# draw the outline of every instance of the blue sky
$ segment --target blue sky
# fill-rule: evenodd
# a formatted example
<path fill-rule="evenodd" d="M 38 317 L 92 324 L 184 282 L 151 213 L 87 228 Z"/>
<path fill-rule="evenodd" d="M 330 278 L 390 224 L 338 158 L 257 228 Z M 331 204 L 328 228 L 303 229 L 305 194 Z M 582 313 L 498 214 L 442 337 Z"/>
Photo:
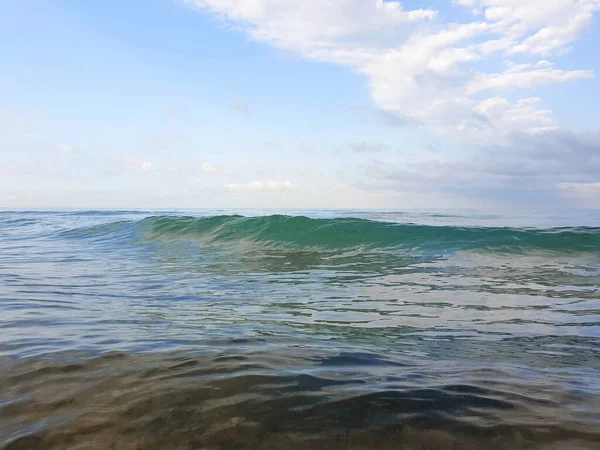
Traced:
<path fill-rule="evenodd" d="M 600 4 L 597 0 L 532 1 L 523 6 L 516 0 L 481 0 L 384 2 L 376 0 L 307 1 L 301 4 L 287 0 L 232 0 L 8 1 L 0 5 L 0 156 L 0 207 L 109 207 L 138 208 L 249 207 L 326 208 L 553 207 L 557 205 L 590 208 L 600 207 L 600 137 L 597 126 L 600 85 L 596 75 L 600 63 L 594 55 L 599 30 L 595 20 Z"/>

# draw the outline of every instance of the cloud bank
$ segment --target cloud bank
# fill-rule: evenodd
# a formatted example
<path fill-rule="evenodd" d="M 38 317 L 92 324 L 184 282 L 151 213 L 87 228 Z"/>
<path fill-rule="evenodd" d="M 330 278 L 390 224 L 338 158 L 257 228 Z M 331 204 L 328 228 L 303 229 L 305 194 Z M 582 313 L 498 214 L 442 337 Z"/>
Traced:
<path fill-rule="evenodd" d="M 552 192 L 565 198 L 589 201 L 598 191 L 600 142 L 598 133 L 575 133 L 560 129 L 540 97 L 528 94 L 531 89 L 593 78 L 595 73 L 583 67 L 572 71 L 559 67 L 551 59 L 569 51 L 572 45 L 593 23 L 594 15 L 600 8 L 600 0 L 455 0 L 447 4 L 451 12 L 462 20 L 444 23 L 442 13 L 431 9 L 407 9 L 401 2 L 376 0 L 304 0 L 180 0 L 192 7 L 207 11 L 255 40 L 296 53 L 307 59 L 343 65 L 366 77 L 374 103 L 387 123 L 398 125 L 419 125 L 463 144 L 475 145 L 480 150 L 458 161 L 435 160 L 398 167 L 374 159 L 367 171 L 372 183 L 398 189 L 422 190 L 433 184 L 437 190 L 496 189 L 514 193 L 515 183 L 526 189 Z M 360 143 L 350 147 L 355 152 L 371 153 L 378 150 L 376 146 Z"/>
<path fill-rule="evenodd" d="M 481 192 L 500 200 L 510 200 L 514 196 L 529 196 L 532 201 L 548 199 L 549 194 L 556 191 L 560 196 L 576 205 L 588 207 L 600 207 L 600 177 L 600 132 L 578 133 L 561 130 L 555 130 L 535 135 L 521 133 L 509 135 L 508 144 L 484 147 L 468 158 L 452 161 L 428 161 L 419 163 L 396 165 L 373 160 L 367 170 L 373 182 L 364 188 L 379 189 L 385 188 L 403 191 L 440 191 L 457 194 Z"/>

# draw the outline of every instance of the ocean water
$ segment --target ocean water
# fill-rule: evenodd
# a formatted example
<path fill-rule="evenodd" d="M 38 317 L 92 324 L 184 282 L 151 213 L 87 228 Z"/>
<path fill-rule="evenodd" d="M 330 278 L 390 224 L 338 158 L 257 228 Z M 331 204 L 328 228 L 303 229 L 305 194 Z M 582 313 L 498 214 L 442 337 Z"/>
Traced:
<path fill-rule="evenodd" d="M 496 215 L 472 212 L 282 211 L 0 211 L 0 449 L 430 449 L 600 449 L 600 214 Z"/>

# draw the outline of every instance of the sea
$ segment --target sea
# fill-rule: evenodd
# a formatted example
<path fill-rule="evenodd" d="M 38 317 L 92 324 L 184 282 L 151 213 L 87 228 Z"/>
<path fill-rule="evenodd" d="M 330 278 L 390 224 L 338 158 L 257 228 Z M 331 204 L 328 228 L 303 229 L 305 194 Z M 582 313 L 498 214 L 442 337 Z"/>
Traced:
<path fill-rule="evenodd" d="M 0 448 L 5 450 L 88 449 L 262 449 L 404 449 L 417 450 L 600 449 L 600 213 L 576 211 L 558 214 L 508 213 L 501 214 L 472 211 L 253 210 L 127 211 L 0 211 Z"/>

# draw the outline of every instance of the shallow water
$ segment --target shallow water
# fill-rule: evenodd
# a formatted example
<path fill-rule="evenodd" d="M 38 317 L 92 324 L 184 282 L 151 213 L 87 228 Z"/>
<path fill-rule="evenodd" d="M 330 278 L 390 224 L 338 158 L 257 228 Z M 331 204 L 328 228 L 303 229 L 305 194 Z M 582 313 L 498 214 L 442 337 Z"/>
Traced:
<path fill-rule="evenodd" d="M 267 211 L 136 212 L 128 211 L 0 212 L 0 449 L 150 448 L 261 448 L 404 448 L 408 449 L 529 448 L 600 448 L 600 229 L 599 215 L 508 216 L 455 213 L 332 211 L 291 211 L 275 215 Z"/>

